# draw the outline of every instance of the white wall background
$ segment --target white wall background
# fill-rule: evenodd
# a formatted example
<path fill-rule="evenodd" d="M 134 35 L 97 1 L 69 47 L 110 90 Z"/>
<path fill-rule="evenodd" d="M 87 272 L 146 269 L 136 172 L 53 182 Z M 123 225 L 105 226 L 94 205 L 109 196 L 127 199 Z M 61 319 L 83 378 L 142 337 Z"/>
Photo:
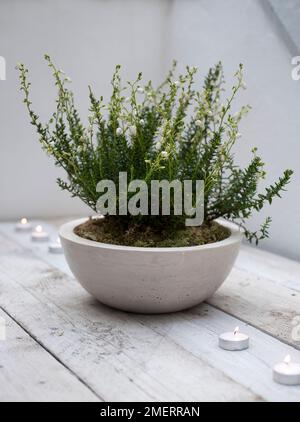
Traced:
<path fill-rule="evenodd" d="M 299 193 L 300 121 L 300 83 L 291 79 L 291 56 L 276 27 L 258 0 L 42 0 L 0 0 L 0 55 L 7 59 L 7 81 L 0 84 L 0 219 L 13 219 L 23 215 L 40 217 L 70 215 L 76 215 L 89 212 L 78 200 L 69 198 L 67 193 L 61 192 L 54 182 L 59 172 L 41 150 L 33 130 L 29 125 L 17 88 L 17 74 L 14 68 L 16 62 L 23 61 L 30 67 L 33 84 L 33 100 L 42 117 L 47 117 L 52 111 L 54 92 L 48 70 L 41 58 L 45 52 L 49 52 L 58 64 L 72 77 L 74 90 L 83 114 L 87 108 L 87 84 L 93 85 L 97 93 L 108 95 L 109 83 L 114 65 L 119 62 L 123 65 L 125 78 L 132 78 L 141 69 L 147 78 L 160 79 L 174 57 L 181 63 L 199 66 L 201 75 L 218 60 L 223 60 L 228 83 L 232 83 L 232 77 L 240 61 L 245 64 L 248 90 L 243 93 L 236 106 L 249 102 L 254 109 L 242 126 L 243 137 L 237 154 L 240 161 L 246 164 L 251 146 L 257 146 L 268 164 L 268 181 L 272 181 L 287 167 L 295 169 L 295 177 L 283 199 L 275 201 L 271 210 L 266 210 L 273 216 L 272 238 L 262 243 L 262 247 L 300 260 L 300 197 Z M 263 220 L 264 215 L 260 214 L 250 223 L 253 227 Z"/>
<path fill-rule="evenodd" d="M 32 82 L 32 96 L 34 107 L 46 120 L 54 110 L 55 90 L 51 74 L 43 58 L 45 53 L 50 54 L 54 61 L 73 79 L 73 87 L 80 109 L 85 117 L 89 106 L 88 91 L 89 83 L 93 86 L 94 92 L 108 96 L 111 88 L 110 82 L 115 65 L 119 63 L 123 66 L 124 81 L 135 78 L 142 68 L 146 78 L 160 81 L 165 50 L 166 33 L 164 24 L 170 3 L 157 0 L 145 1 L 133 0 L 0 0 L 0 55 L 7 59 L 7 82 L 0 81 L 0 213 L 0 219 L 11 219 L 22 215 L 39 217 L 86 214 L 88 210 L 79 200 L 69 198 L 68 194 L 60 191 L 55 181 L 60 172 L 41 149 L 36 135 L 28 120 L 18 87 L 18 73 L 15 69 L 16 62 L 24 62 L 29 69 Z"/>

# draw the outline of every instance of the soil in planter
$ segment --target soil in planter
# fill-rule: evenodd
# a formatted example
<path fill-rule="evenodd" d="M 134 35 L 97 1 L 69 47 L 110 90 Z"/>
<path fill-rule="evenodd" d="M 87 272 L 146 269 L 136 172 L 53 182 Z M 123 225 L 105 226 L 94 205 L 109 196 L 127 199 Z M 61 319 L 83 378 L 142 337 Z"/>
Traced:
<path fill-rule="evenodd" d="M 216 222 L 212 222 L 208 224 L 204 224 L 198 227 L 179 227 L 170 229 L 170 227 L 164 229 L 163 227 L 157 228 L 143 224 L 129 224 L 124 230 L 124 226 L 119 224 L 116 220 L 108 218 L 94 218 L 88 220 L 84 223 L 74 228 L 74 233 L 83 238 L 103 243 L 126 246 L 147 247 L 181 247 L 202 245 L 223 240 L 230 236 L 231 233 L 229 229 L 222 226 Z"/>

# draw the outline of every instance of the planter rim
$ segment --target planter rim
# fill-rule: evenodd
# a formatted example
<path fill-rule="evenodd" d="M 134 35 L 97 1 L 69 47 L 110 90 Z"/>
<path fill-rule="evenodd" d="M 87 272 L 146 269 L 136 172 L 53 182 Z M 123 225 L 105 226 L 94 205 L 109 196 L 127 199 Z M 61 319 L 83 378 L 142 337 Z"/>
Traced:
<path fill-rule="evenodd" d="M 118 245 L 103 243 L 83 238 L 74 233 L 74 228 L 86 221 L 88 217 L 85 217 L 68 222 L 62 225 L 59 230 L 59 236 L 74 243 L 102 249 L 130 251 L 137 252 L 166 253 L 190 251 L 209 249 L 215 249 L 224 247 L 240 241 L 242 240 L 243 230 L 237 225 L 222 219 L 215 220 L 221 225 L 230 229 L 231 235 L 227 238 L 221 241 L 211 243 L 203 245 L 180 247 L 139 247 L 122 245 Z"/>

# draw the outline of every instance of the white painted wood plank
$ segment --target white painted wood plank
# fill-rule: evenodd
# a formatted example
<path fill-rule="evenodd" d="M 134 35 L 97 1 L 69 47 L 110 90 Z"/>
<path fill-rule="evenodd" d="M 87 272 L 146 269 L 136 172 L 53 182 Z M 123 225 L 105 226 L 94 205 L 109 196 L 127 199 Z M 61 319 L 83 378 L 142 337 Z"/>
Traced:
<path fill-rule="evenodd" d="M 74 375 L 45 350 L 34 340 L 15 322 L 4 312 L 0 308 L 0 319 L 5 322 L 6 339 L 0 340 L 0 402 L 19 401 L 31 401 L 36 402 L 55 401 L 99 401 L 99 398 L 93 393 Z"/>
<path fill-rule="evenodd" d="M 260 276 L 300 292 L 300 262 L 295 261 L 266 251 L 263 251 L 257 248 L 243 245 L 235 265 L 236 268 L 245 270 L 252 274 L 256 274 Z"/>
<path fill-rule="evenodd" d="M 136 316 L 115 311 L 101 305 L 88 295 L 75 281 L 31 255 L 30 251 L 12 250 L 12 244 L 1 238 L 2 252 L 0 258 L 0 304 L 49 350 L 74 372 L 105 400 L 126 400 L 215 401 L 250 401 L 261 400 L 258 396 L 232 380 L 222 371 L 216 369 L 200 356 L 194 356 L 172 340 L 159 334 L 139 321 Z"/>
<path fill-rule="evenodd" d="M 295 359 L 300 359 L 300 353 L 271 337 L 251 327 L 243 328 L 251 334 L 252 346 L 248 351 L 235 354 L 218 349 L 217 344 L 217 337 L 219 333 L 239 325 L 240 321 L 207 305 L 197 307 L 190 311 L 171 315 L 159 316 L 147 316 L 135 315 L 114 311 L 97 303 L 91 298 L 71 279 L 25 252 L 2 255 L 0 261 L 1 272 L 12 281 L 1 280 L 1 303 L 12 313 L 22 319 L 22 323 L 44 344 L 87 382 L 107 400 L 137 399 L 176 400 L 196 400 L 207 399 L 207 389 L 214 385 L 215 399 L 224 399 L 226 394 L 236 399 L 245 396 L 252 401 L 261 397 L 267 400 L 300 400 L 300 389 L 296 387 L 282 387 L 272 381 L 272 365 L 290 352 Z M 243 385 L 242 390 L 236 389 L 230 385 L 225 388 L 217 382 L 216 369 L 223 373 L 229 383 L 231 378 L 237 382 L 233 386 Z M 214 376 L 202 375 L 205 364 L 212 369 Z M 48 336 L 51 330 L 57 331 L 57 336 Z M 252 396 L 247 392 L 247 388 L 255 392 Z M 170 379 L 171 371 L 175 379 Z M 185 358 L 179 358 L 182 352 Z M 187 381 L 183 384 L 182 377 Z"/>
<path fill-rule="evenodd" d="M 58 228 L 60 224 L 64 222 L 64 219 L 54 221 L 58 221 L 56 225 L 40 220 L 33 220 L 31 221 L 33 228 L 38 225 L 42 225 L 43 229 L 49 233 L 50 237 L 49 242 L 42 242 L 40 243 L 31 241 L 31 232 L 16 232 L 14 229 L 15 223 L 0 223 L 0 232 L 6 235 L 11 242 L 11 247 L 15 249 L 19 245 L 26 249 L 27 251 L 31 251 L 34 255 L 40 258 L 44 261 L 49 263 L 56 268 L 57 268 L 69 275 L 72 276 L 72 274 L 67 264 L 63 254 L 53 254 L 48 251 L 49 243 L 56 240 L 58 236 Z M 1 244 L 0 249 L 1 251 Z"/>

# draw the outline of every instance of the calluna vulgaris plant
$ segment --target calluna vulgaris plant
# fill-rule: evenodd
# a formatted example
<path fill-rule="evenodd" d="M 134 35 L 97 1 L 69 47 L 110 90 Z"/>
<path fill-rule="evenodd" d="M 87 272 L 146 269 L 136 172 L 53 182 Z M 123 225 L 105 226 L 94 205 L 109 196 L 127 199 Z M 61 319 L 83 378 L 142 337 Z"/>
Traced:
<path fill-rule="evenodd" d="M 245 88 L 242 64 L 236 73 L 236 81 L 229 98 L 222 104 L 221 99 L 224 82 L 222 63 L 210 69 L 204 81 L 203 89 L 199 92 L 194 89 L 194 81 L 197 69 L 193 67 L 186 67 L 186 73 L 175 79 L 175 62 L 165 81 L 157 88 L 153 87 L 151 81 L 143 86 L 141 72 L 133 83 L 128 82 L 124 87 L 121 83 L 119 64 L 112 78 L 112 95 L 106 106 L 101 96 L 98 100 L 89 86 L 90 110 L 87 128 L 83 124 L 74 103 L 73 94 L 68 87 L 70 79 L 53 64 L 49 56 L 44 56 L 52 71 L 58 92 L 55 111 L 47 124 L 42 124 L 38 115 L 32 110 L 29 92 L 28 71 L 23 64 L 19 65 L 21 87 L 32 124 L 36 129 L 41 143 L 46 152 L 54 157 L 55 163 L 66 171 L 68 181 L 58 180 L 59 186 L 84 202 L 95 212 L 99 195 L 96 190 L 97 183 L 104 179 L 113 180 L 118 187 L 119 172 L 128 172 L 128 183 L 134 179 L 145 180 L 149 186 L 152 180 L 205 180 L 204 224 L 209 225 L 219 217 L 236 222 L 244 228 L 246 237 L 257 242 L 267 236 L 271 218 L 267 218 L 258 231 L 250 232 L 245 226 L 245 221 L 255 212 L 259 211 L 281 193 L 289 182 L 292 174 L 292 170 L 285 170 L 282 176 L 262 193 L 258 193 L 258 182 L 265 177 L 264 164 L 256 149 L 252 149 L 253 157 L 246 168 L 239 167 L 234 159 L 233 147 L 240 136 L 238 125 L 251 107 L 245 106 L 235 113 L 231 113 L 233 101 L 239 90 Z M 133 225 L 160 226 L 172 230 L 183 225 L 185 217 L 174 214 L 170 216 L 142 216 L 120 215 L 107 217 L 128 228 Z"/>

